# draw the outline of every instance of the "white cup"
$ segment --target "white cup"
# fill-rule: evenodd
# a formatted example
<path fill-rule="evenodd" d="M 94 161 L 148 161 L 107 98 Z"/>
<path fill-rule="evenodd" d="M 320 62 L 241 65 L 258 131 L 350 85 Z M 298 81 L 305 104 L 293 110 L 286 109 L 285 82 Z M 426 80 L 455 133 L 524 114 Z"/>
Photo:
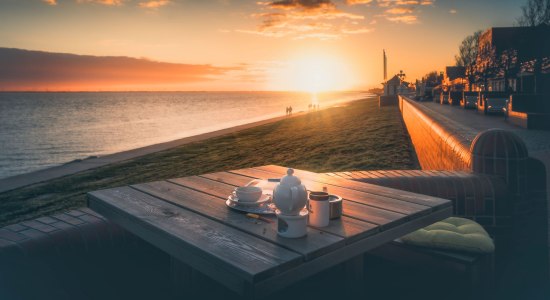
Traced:
<path fill-rule="evenodd" d="M 258 187 L 254 186 L 245 186 L 241 187 L 237 187 L 235 190 L 235 193 L 239 201 L 246 202 L 255 202 L 259 200 L 262 195 L 262 189 Z"/>
<path fill-rule="evenodd" d="M 328 225 L 330 218 L 330 208 L 329 197 L 328 193 L 322 192 L 311 192 L 309 196 L 308 206 L 309 214 L 309 225 L 316 227 L 324 227 Z"/>

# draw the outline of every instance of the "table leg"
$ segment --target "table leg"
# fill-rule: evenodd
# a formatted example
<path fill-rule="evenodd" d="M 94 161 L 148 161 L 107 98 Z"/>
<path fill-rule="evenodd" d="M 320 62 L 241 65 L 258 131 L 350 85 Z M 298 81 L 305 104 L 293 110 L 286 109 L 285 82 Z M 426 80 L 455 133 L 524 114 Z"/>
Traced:
<path fill-rule="evenodd" d="M 214 281 L 205 275 L 174 257 L 171 257 L 170 270 L 170 276 L 172 292 L 172 299 L 228 299 L 229 296 L 233 300 L 233 291 L 225 288 Z M 245 298 L 253 298 L 253 293 L 252 285 L 250 288 L 245 290 Z M 243 299 L 241 296 L 239 299 Z"/>
<path fill-rule="evenodd" d="M 363 255 L 358 255 L 344 263 L 345 288 L 346 294 L 354 299 L 364 299 L 365 295 L 365 288 L 364 265 L 364 260 Z"/>
<path fill-rule="evenodd" d="M 187 265 L 181 262 L 175 257 L 171 257 L 170 268 L 170 275 L 172 291 L 173 299 L 183 299 L 187 298 L 191 295 L 193 295 L 193 269 Z"/>

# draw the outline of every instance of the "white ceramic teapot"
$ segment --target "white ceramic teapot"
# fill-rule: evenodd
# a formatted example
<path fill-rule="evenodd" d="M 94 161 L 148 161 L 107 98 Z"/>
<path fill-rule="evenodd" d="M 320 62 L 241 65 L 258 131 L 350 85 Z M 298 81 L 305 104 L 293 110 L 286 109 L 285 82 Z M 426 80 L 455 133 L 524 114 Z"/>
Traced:
<path fill-rule="evenodd" d="M 307 191 L 305 186 L 301 184 L 301 182 L 299 178 L 293 175 L 294 170 L 290 168 L 287 171 L 287 175 L 282 177 L 280 183 L 275 188 L 273 192 L 273 200 L 277 208 L 285 215 L 298 215 L 300 211 L 304 208 L 307 202 Z"/>

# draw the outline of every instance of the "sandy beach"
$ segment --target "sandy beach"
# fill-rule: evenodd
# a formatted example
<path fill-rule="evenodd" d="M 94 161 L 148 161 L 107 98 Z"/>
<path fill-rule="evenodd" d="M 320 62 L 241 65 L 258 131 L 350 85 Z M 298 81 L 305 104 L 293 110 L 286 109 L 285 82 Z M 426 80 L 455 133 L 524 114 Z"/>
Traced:
<path fill-rule="evenodd" d="M 397 108 L 391 107 L 378 109 L 376 98 L 368 98 L 310 113 L 296 113 L 291 117 L 281 117 L 229 128 L 204 134 L 96 158 L 75 162 L 33 173 L 9 178 L 0 181 L 3 190 L 0 194 L 0 224 L 8 224 L 76 207 L 85 206 L 85 194 L 89 191 L 137 183 L 268 164 L 284 165 L 319 172 L 379 169 L 407 169 L 416 168 L 411 147 Z"/>

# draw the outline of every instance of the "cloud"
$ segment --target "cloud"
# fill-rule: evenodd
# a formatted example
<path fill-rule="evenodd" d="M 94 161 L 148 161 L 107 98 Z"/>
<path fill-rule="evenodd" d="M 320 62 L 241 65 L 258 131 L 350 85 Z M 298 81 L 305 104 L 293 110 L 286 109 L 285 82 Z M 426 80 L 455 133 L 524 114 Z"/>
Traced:
<path fill-rule="evenodd" d="M 123 4 L 123 3 L 128 0 L 77 0 L 78 3 L 95 3 L 110 6 L 119 6 Z"/>
<path fill-rule="evenodd" d="M 259 2 L 259 4 L 268 6 L 272 8 L 289 10 L 293 9 L 298 8 L 306 10 L 329 9 L 334 9 L 336 5 L 329 0 L 279 0 L 281 1 L 263 2 Z"/>
<path fill-rule="evenodd" d="M 407 7 L 396 7 L 386 10 L 386 13 L 393 14 L 411 14 L 414 10 L 413 8 Z"/>
<path fill-rule="evenodd" d="M 459 12 L 455 9 L 453 9 L 449 10 L 450 15 L 451 14 L 455 14 Z"/>
<path fill-rule="evenodd" d="M 97 56 L 66 54 L 6 48 L 0 48 L 0 90 L 80 90 L 84 91 L 105 90 L 139 90 L 156 89 L 164 87 L 177 87 L 190 83 L 212 81 L 232 71 L 239 70 L 243 67 L 233 67 L 229 68 L 206 65 L 184 64 L 170 63 L 127 57 Z"/>
<path fill-rule="evenodd" d="M 348 34 L 356 34 L 369 33 L 375 30 L 371 28 L 358 28 L 356 29 L 343 29 L 343 33 Z"/>
<path fill-rule="evenodd" d="M 251 14 L 251 17 L 258 19 L 259 23 L 256 30 L 248 29 L 240 29 L 236 32 L 273 37 L 291 37 L 297 39 L 309 38 L 330 39 L 336 39 L 346 35 L 373 32 L 373 26 L 377 23 L 375 19 L 366 20 L 365 13 L 361 14 L 348 10 L 350 6 L 364 4 L 370 7 L 369 11 L 375 11 L 374 18 L 384 18 L 391 22 L 406 24 L 418 24 L 421 12 L 418 6 L 433 5 L 436 0 L 338 0 L 284 0 L 255 2 L 259 8 L 259 12 Z"/>
<path fill-rule="evenodd" d="M 420 5 L 421 3 L 420 1 L 416 0 L 378 0 L 378 5 L 381 7 L 400 6 L 405 5 Z"/>
<path fill-rule="evenodd" d="M 412 6 L 422 5 L 423 6 L 429 5 L 433 5 L 435 1 L 436 0 L 378 0 L 378 6 L 382 7 L 399 6 L 403 6 L 407 5 Z"/>
<path fill-rule="evenodd" d="M 395 16 L 387 17 L 387 21 L 388 20 L 392 22 L 408 24 L 414 24 L 418 23 L 418 17 L 415 15 L 404 15 L 402 16 Z"/>
<path fill-rule="evenodd" d="M 419 13 L 422 11 L 415 9 L 419 6 L 433 5 L 435 2 L 435 0 L 377 0 L 378 6 L 386 9 L 384 14 L 378 15 L 380 17 L 385 17 L 388 21 L 398 23 L 409 24 L 415 24 L 419 23 Z"/>
<path fill-rule="evenodd" d="M 167 5 L 171 3 L 171 1 L 167 0 L 152 0 L 150 1 L 146 1 L 138 3 L 139 7 L 145 8 L 154 9 Z"/>
<path fill-rule="evenodd" d="M 367 4 L 369 4 L 373 1 L 371 0 L 345 0 L 345 4 L 350 5 Z"/>
<path fill-rule="evenodd" d="M 171 1 L 172 0 L 147 0 L 143 1 L 137 2 L 137 6 L 148 9 L 156 9 L 160 7 L 165 6 L 173 2 Z M 132 0 L 75 0 L 75 2 L 80 4 L 93 3 L 109 6 L 120 6 Z M 41 0 L 50 5 L 58 5 L 57 0 Z"/>
<path fill-rule="evenodd" d="M 242 29 L 237 31 L 243 33 L 254 34 L 271 37 L 290 37 L 296 39 L 301 39 L 312 38 L 324 40 L 337 39 L 344 35 L 370 32 L 372 30 L 361 27 L 362 26 L 357 22 L 366 19 L 363 15 L 356 14 L 338 9 L 335 3 L 329 0 L 280 0 L 282 1 L 261 2 L 257 2 L 262 12 L 251 14 L 252 17 L 261 20 L 256 30 Z M 364 3 L 368 2 L 363 0 Z"/>

